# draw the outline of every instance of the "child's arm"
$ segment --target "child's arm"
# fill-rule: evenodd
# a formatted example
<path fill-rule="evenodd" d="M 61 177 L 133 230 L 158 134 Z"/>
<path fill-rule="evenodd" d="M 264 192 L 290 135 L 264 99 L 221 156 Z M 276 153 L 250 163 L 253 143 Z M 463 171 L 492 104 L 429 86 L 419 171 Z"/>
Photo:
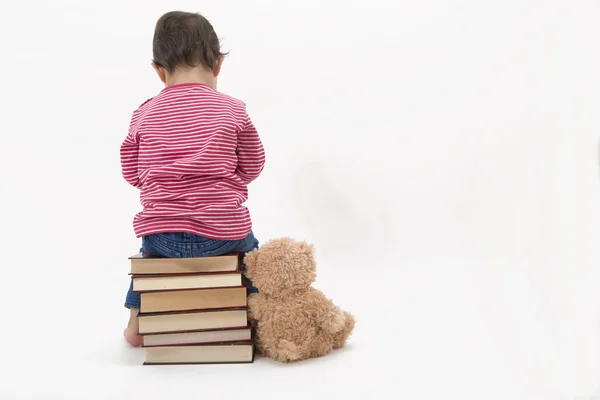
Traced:
<path fill-rule="evenodd" d="M 139 143 L 137 139 L 137 136 L 131 127 L 129 132 L 122 144 L 120 150 L 120 155 L 122 174 L 125 180 L 130 184 L 137 188 L 141 188 L 141 185 L 138 174 L 138 163 Z"/>
<path fill-rule="evenodd" d="M 249 117 L 246 115 L 243 128 L 238 134 L 237 145 L 238 166 L 235 172 L 246 185 L 258 178 L 264 167 L 265 161 L 265 154 L 262 142 L 255 127 Z"/>

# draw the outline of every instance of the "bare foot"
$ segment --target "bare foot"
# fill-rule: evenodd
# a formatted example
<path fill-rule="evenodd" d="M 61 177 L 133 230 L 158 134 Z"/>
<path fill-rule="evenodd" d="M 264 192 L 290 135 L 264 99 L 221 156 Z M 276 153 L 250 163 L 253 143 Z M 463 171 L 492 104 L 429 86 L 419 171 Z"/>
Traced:
<path fill-rule="evenodd" d="M 124 336 L 126 340 L 131 346 L 135 347 L 139 347 L 142 343 L 142 336 L 138 335 L 139 329 L 139 322 L 137 316 L 139 309 L 132 308 L 130 311 L 130 317 L 127 328 L 124 331 Z"/>
<path fill-rule="evenodd" d="M 128 328 L 127 327 L 124 331 L 124 336 L 126 340 L 131 346 L 135 347 L 139 347 L 142 343 L 142 337 L 134 332 L 133 332 Z"/>

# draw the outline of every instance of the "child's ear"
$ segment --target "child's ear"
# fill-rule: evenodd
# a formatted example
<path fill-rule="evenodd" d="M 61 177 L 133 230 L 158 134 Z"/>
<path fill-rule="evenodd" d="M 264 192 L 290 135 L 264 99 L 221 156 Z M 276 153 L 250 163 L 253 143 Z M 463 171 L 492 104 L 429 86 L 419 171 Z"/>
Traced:
<path fill-rule="evenodd" d="M 160 80 L 164 83 L 166 83 L 166 73 L 165 69 L 154 62 L 153 61 L 152 65 L 154 69 L 159 77 Z"/>
<path fill-rule="evenodd" d="M 223 56 L 220 56 L 218 60 L 217 60 L 214 68 L 213 69 L 213 74 L 216 79 L 220 73 L 224 58 Z"/>

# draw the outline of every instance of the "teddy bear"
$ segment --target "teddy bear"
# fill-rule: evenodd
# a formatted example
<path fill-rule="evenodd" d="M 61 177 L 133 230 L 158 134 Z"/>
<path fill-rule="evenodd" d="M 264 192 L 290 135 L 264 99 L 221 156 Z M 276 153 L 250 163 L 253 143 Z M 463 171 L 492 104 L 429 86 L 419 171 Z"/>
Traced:
<path fill-rule="evenodd" d="M 310 286 L 316 279 L 315 249 L 313 245 L 288 238 L 270 240 L 261 247 L 246 254 L 244 260 L 246 277 L 252 281 L 258 292 L 249 295 L 248 300 L 249 317 L 256 330 L 255 342 L 257 351 L 261 354 L 283 363 L 288 363 L 323 356 L 335 349 L 343 347 L 355 326 L 354 316 L 338 307 L 320 291 Z"/>

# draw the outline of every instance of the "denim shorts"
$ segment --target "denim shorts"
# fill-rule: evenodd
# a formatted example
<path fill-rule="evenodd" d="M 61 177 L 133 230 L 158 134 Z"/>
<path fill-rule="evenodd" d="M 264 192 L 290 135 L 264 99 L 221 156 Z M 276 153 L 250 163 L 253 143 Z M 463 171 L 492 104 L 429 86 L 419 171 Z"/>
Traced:
<path fill-rule="evenodd" d="M 236 252 L 240 253 L 240 263 L 245 271 L 243 260 L 245 253 L 249 252 L 259 247 L 259 242 L 254 236 L 252 231 L 246 238 L 238 240 L 220 240 L 210 239 L 188 233 L 162 233 L 147 235 L 142 237 L 142 247 L 140 251 L 153 257 L 177 258 L 204 257 L 225 255 Z M 133 286 L 133 280 L 131 280 L 126 297 L 125 308 L 140 308 L 140 294 L 132 292 Z M 249 279 L 243 276 L 244 283 L 248 288 L 248 294 L 258 292 Z"/>

